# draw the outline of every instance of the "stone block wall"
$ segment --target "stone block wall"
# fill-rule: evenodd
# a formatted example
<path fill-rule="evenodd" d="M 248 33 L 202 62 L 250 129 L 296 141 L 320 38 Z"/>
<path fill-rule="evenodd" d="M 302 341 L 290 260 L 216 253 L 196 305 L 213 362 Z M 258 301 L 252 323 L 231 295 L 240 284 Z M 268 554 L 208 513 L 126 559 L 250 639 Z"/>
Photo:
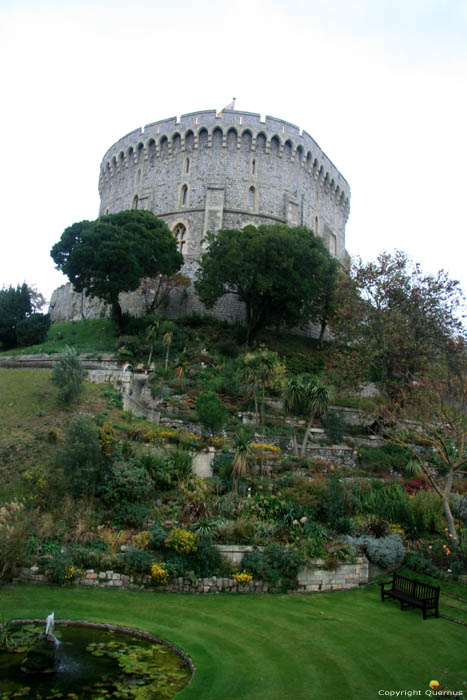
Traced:
<path fill-rule="evenodd" d="M 269 584 L 263 581 L 254 581 L 250 584 L 239 584 L 232 578 L 216 576 L 196 579 L 187 577 L 178 577 L 165 586 L 151 586 L 151 578 L 147 575 L 140 576 L 123 574 L 111 571 L 98 571 L 90 569 L 83 572 L 73 583 L 80 586 L 147 591 L 162 591 L 180 593 L 210 594 L 223 593 L 269 593 Z M 367 557 L 358 557 L 355 562 L 342 564 L 332 571 L 321 568 L 325 562 L 317 559 L 315 567 L 302 570 L 298 576 L 298 585 L 296 591 L 304 593 L 355 588 L 368 582 L 369 567 Z M 48 584 L 47 578 L 42 570 L 37 567 L 29 567 L 17 571 L 13 582 L 40 584 Z M 219 547 L 225 555 L 229 548 L 232 554 L 236 553 L 239 564 L 244 553 L 253 547 L 229 546 L 224 549 Z"/>

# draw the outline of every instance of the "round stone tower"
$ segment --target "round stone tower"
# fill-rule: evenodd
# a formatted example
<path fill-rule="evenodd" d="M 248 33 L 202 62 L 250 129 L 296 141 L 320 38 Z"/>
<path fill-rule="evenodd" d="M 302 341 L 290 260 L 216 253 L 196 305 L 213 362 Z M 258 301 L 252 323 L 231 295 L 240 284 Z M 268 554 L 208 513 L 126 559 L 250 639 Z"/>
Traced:
<path fill-rule="evenodd" d="M 347 182 L 309 134 L 288 122 L 268 116 L 262 121 L 259 114 L 227 109 L 218 114 L 215 110 L 196 112 L 152 123 L 129 133 L 110 147 L 102 161 L 99 180 L 100 206 L 99 215 L 130 209 L 147 209 L 166 222 L 176 238 L 185 261 L 182 272 L 193 280 L 203 247 L 205 233 L 225 229 L 239 229 L 247 225 L 282 223 L 307 226 L 322 237 L 330 253 L 344 263 L 347 257 L 345 246 L 345 226 L 349 213 L 350 188 Z M 64 285 L 54 292 L 50 305 L 53 320 L 100 316 L 105 311 L 100 301 L 72 292 L 71 285 Z M 181 293 L 174 292 L 164 313 L 174 316 L 206 311 L 191 287 Z M 244 319 L 243 305 L 233 295 L 225 295 L 212 311 L 216 315 L 233 321 Z M 139 293 L 121 294 L 122 309 L 136 315 L 144 313 L 142 297 Z"/>
<path fill-rule="evenodd" d="M 215 109 L 182 115 L 180 119 L 171 118 L 149 124 L 124 136 L 107 151 L 101 164 L 99 186 L 101 201 L 99 215 L 134 208 L 150 210 L 169 225 L 185 258 L 184 272 L 191 277 L 202 252 L 204 234 L 222 229 L 241 228 L 248 224 L 272 224 L 278 222 L 293 225 L 305 225 L 323 238 L 329 251 L 341 261 L 345 259 L 345 226 L 349 212 L 350 189 L 347 182 L 308 133 L 285 121 L 268 116 L 262 121 L 259 114 L 230 110 L 217 114 Z"/>

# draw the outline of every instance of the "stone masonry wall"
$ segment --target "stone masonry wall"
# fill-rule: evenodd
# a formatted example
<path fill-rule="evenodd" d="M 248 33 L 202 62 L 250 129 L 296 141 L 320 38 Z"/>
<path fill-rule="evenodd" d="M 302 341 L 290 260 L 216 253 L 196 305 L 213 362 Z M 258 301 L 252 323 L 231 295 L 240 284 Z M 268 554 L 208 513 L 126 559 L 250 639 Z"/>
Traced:
<path fill-rule="evenodd" d="M 149 576 L 132 576 L 111 571 L 97 571 L 90 569 L 83 572 L 80 577 L 74 580 L 74 585 L 93 587 L 116 588 L 132 590 L 206 594 L 211 593 L 268 593 L 269 585 L 262 581 L 254 581 L 250 584 L 238 584 L 234 579 L 225 577 L 212 577 L 195 579 L 184 577 L 175 578 L 170 584 L 163 586 L 151 586 L 151 580 Z M 316 560 L 316 567 L 304 569 L 299 574 L 296 592 L 308 592 L 327 591 L 354 588 L 368 582 L 368 560 L 364 557 L 358 557 L 354 563 L 346 563 L 331 571 L 317 567 L 323 566 L 324 562 L 320 560 Z M 48 582 L 45 574 L 37 567 L 19 569 L 13 582 L 44 584 Z"/>

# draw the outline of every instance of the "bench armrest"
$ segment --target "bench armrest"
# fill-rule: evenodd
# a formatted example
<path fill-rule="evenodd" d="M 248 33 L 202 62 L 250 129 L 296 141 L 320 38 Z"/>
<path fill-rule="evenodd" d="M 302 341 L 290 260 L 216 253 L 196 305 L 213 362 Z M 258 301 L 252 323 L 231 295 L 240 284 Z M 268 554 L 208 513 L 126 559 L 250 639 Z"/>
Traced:
<path fill-rule="evenodd" d="M 391 581 L 379 582 L 379 584 L 382 588 L 383 587 L 386 585 L 393 584 L 393 583 L 392 579 Z"/>

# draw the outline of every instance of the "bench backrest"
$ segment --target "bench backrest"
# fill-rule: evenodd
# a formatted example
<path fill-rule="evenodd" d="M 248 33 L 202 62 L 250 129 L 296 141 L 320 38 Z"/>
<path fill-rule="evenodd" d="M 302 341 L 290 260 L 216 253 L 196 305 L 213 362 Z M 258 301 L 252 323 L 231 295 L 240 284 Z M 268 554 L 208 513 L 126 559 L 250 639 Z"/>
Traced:
<path fill-rule="evenodd" d="M 394 573 L 393 576 L 393 589 L 405 594 L 412 596 L 419 600 L 435 599 L 435 600 L 439 599 L 440 587 L 435 587 L 425 583 L 423 583 L 415 579 L 410 579 Z"/>

